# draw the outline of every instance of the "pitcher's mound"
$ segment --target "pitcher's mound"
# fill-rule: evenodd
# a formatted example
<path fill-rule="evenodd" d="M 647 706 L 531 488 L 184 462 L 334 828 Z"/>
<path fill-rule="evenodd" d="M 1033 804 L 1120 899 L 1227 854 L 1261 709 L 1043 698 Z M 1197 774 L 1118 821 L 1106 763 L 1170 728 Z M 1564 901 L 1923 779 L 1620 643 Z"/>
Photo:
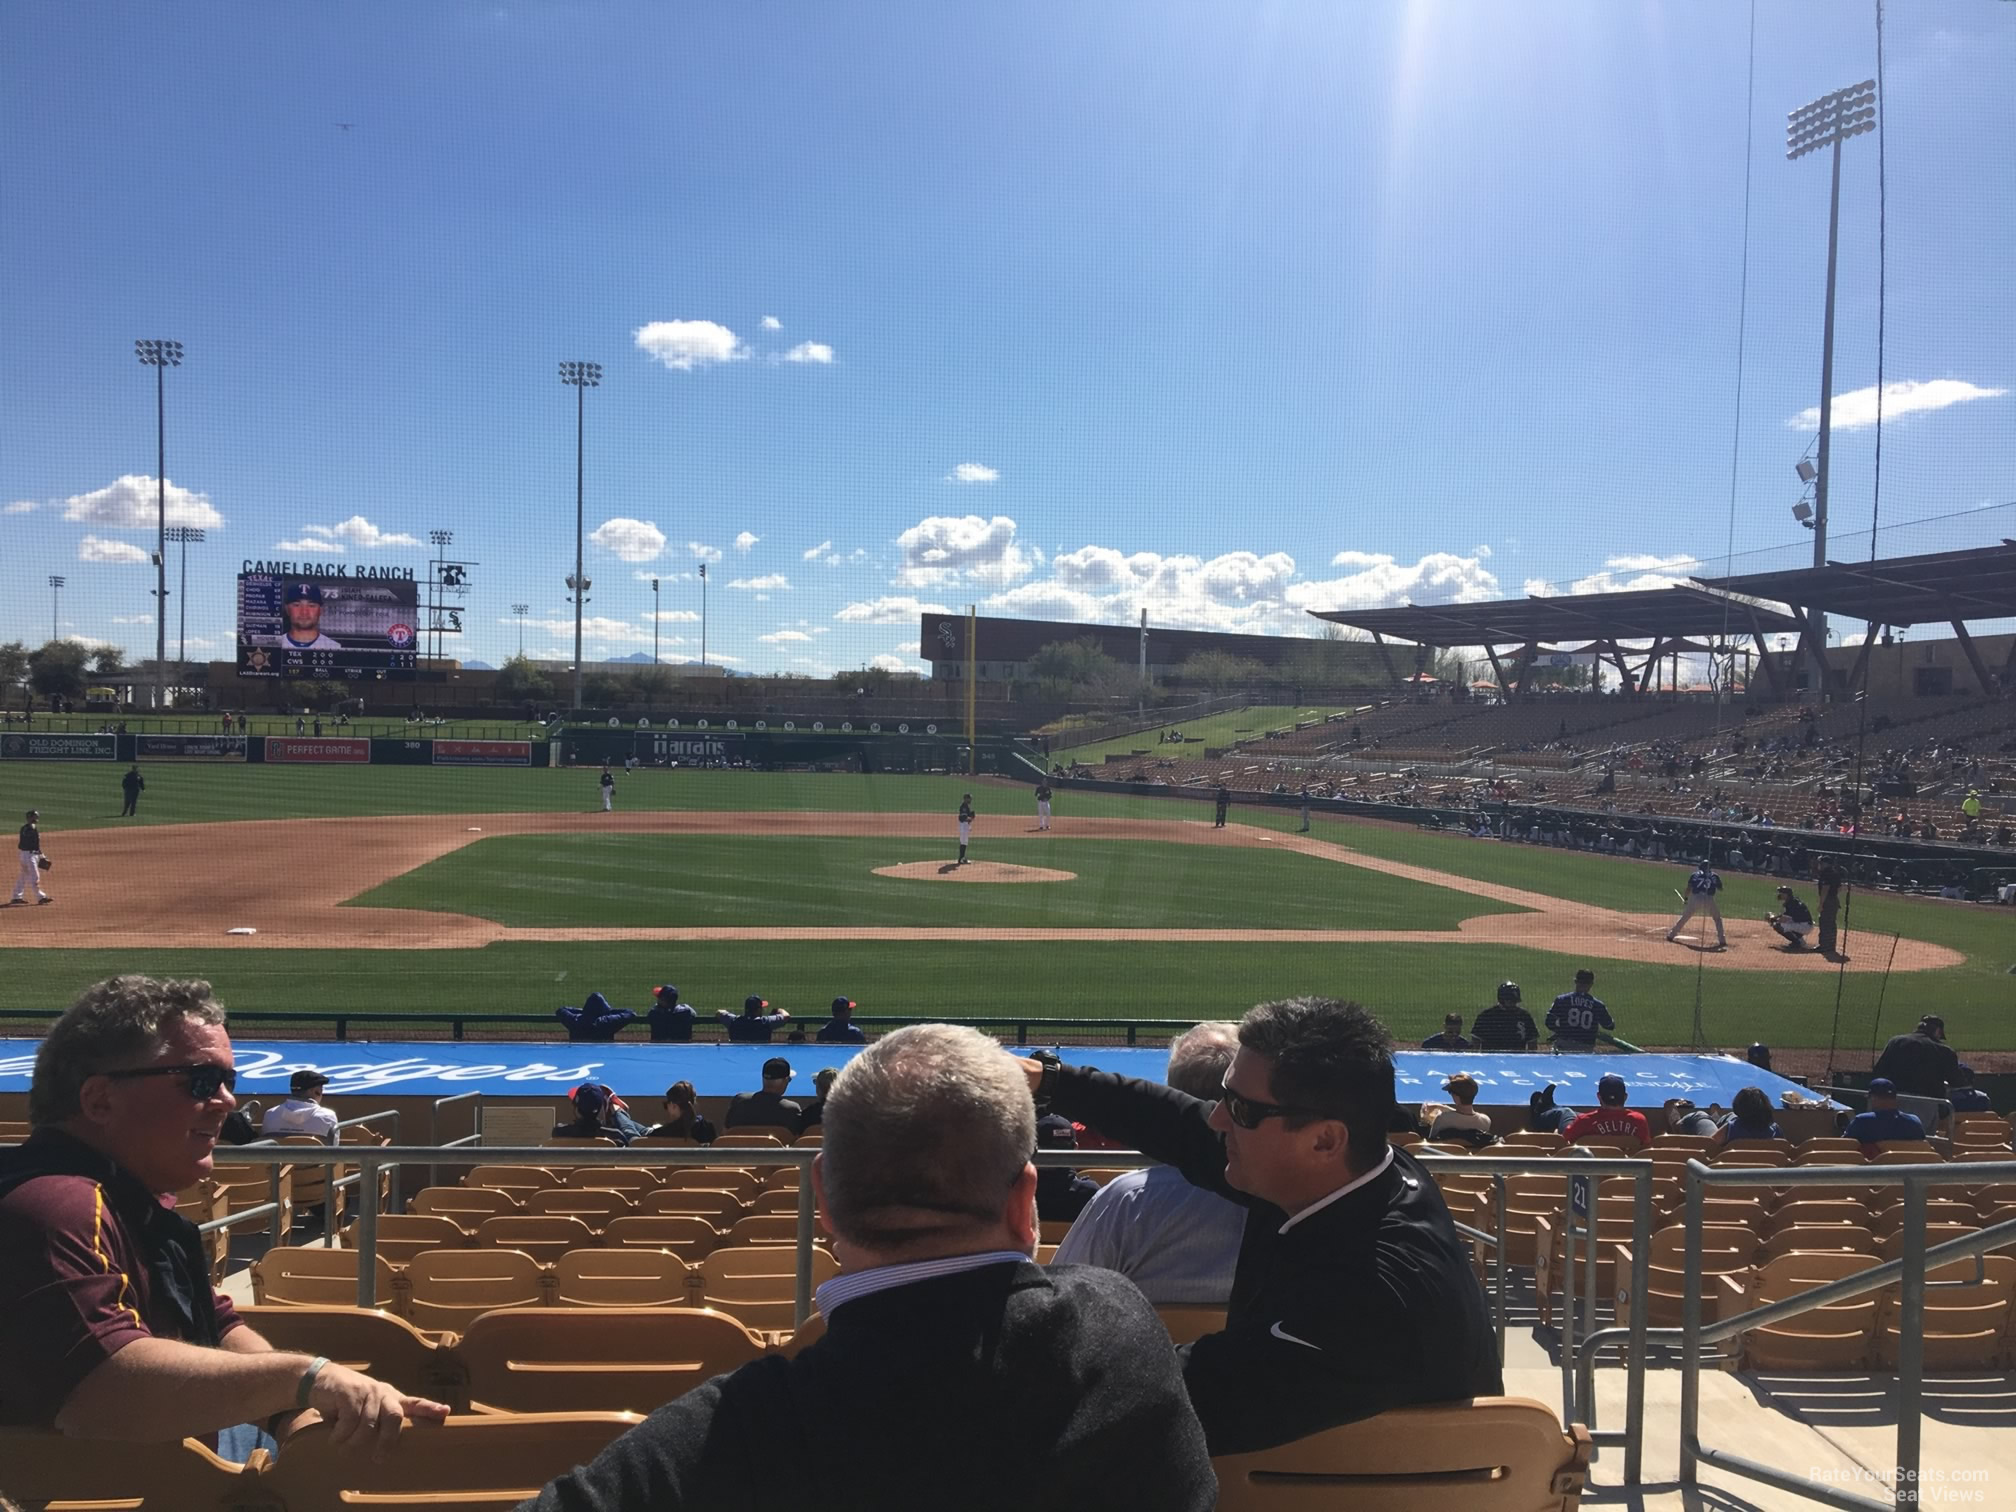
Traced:
<path fill-rule="evenodd" d="M 999 883 L 1044 883 L 1076 880 L 1076 873 L 1055 869 L 975 860 L 961 866 L 951 861 L 914 862 L 876 868 L 874 874 L 896 878 L 918 880 Z"/>

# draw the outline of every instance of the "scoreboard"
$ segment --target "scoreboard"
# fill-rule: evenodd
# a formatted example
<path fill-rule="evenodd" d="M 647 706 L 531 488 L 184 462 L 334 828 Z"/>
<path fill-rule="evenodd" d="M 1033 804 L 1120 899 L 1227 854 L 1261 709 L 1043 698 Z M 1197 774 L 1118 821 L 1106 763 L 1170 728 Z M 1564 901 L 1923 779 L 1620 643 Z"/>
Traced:
<path fill-rule="evenodd" d="M 237 670 L 240 677 L 328 679 L 410 679 L 416 674 L 418 658 L 419 585 L 409 577 L 354 578 L 346 575 L 247 571 L 237 578 Z"/>

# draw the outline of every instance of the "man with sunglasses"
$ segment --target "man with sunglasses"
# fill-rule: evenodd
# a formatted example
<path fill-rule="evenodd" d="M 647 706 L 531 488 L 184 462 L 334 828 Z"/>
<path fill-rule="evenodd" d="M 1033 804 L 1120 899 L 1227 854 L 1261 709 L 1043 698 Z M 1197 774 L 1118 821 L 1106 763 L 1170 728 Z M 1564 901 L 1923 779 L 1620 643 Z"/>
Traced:
<path fill-rule="evenodd" d="M 51 1427 L 80 1438 L 169 1443 L 190 1435 L 214 1438 L 225 1456 L 243 1460 L 266 1432 L 283 1438 L 310 1409 L 334 1424 L 332 1443 L 382 1453 L 396 1443 L 404 1419 L 438 1421 L 449 1410 L 324 1359 L 272 1349 L 211 1286 L 207 1256 L 194 1226 L 174 1212 L 172 1195 L 208 1176 L 221 1127 L 236 1106 L 232 1047 L 208 983 L 124 976 L 89 987 L 50 1029 L 38 1053 L 29 1098 L 32 1136 L 0 1159 L 0 1362 L 0 1424 Z"/>
<path fill-rule="evenodd" d="M 1307 997 L 1262 1003 L 1246 1014 L 1218 1103 L 1164 1086 L 1040 1059 L 1022 1062 L 1037 1100 L 1177 1168 L 1192 1183 L 1244 1205 L 1247 1215 L 1224 1329 L 1183 1348 L 1185 1382 L 1214 1456 L 1269 1448 L 1395 1407 L 1502 1393 L 1502 1372 L 1484 1299 L 1438 1189 L 1412 1157 L 1387 1145 L 1387 1127 L 1395 1102 L 1395 1076 L 1386 1028 L 1359 1004 Z"/>

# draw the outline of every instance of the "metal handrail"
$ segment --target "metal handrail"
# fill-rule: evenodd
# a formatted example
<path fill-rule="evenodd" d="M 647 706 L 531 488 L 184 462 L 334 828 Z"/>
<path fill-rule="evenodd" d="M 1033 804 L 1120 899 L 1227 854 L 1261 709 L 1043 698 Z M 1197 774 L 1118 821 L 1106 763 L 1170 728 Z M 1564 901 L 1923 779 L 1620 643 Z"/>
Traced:
<path fill-rule="evenodd" d="M 1852 1512 L 1886 1512 L 1919 1506 L 1923 1380 L 1923 1316 L 1928 1262 L 1940 1264 L 1987 1253 L 2016 1238 L 2016 1221 L 2002 1223 L 1928 1248 L 1925 1231 L 1928 1186 L 1955 1182 L 1955 1164 L 1946 1163 L 1820 1167 L 1711 1167 L 1691 1158 L 1687 1163 L 1686 1272 L 1683 1304 L 1679 1482 L 1684 1486 L 1696 1486 L 1702 1462 Z M 1887 1502 L 1828 1487 L 1757 1461 L 1704 1445 L 1699 1438 L 1700 1361 L 1703 1348 L 1755 1327 L 1889 1286 L 1894 1280 L 1900 1289 L 1896 1470 L 1892 1499 Z M 1712 1325 L 1704 1323 L 1701 1263 L 1706 1192 L 1712 1188 L 1784 1185 L 1794 1181 L 1801 1185 L 1901 1186 L 1904 1200 L 1903 1252 L 1900 1258 Z M 1986 1185 L 2016 1178 L 2016 1161 L 1970 1162 L 1958 1167 L 1970 1182 Z"/>

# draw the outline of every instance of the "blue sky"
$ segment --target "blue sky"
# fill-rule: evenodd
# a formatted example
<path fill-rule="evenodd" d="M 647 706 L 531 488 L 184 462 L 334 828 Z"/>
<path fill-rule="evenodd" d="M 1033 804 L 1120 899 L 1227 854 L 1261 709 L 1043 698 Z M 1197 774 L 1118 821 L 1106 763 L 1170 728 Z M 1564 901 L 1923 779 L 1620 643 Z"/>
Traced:
<path fill-rule="evenodd" d="M 0 13 L 0 258 L 8 292 L 0 385 L 0 638 L 47 638 L 50 572 L 65 574 L 61 631 L 151 652 L 154 387 L 133 338 L 185 342 L 167 397 L 171 517 L 210 530 L 190 559 L 190 654 L 229 655 L 231 578 L 245 558 L 418 566 L 437 526 L 477 568 L 463 657 L 499 663 L 519 644 L 511 603 L 529 602 L 528 652 L 570 655 L 575 413 L 556 361 L 601 361 L 586 418 L 590 655 L 649 651 L 654 572 L 667 661 L 698 657 L 698 560 L 710 559 L 709 657 L 751 673 L 915 664 L 919 606 L 1259 631 L 1309 634 L 1306 610 L 1660 583 L 1729 545 L 1750 4 L 1570 0 L 782 6 L 364 0 L 336 7 L 11 1 Z M 1888 382 L 1904 384 L 1884 433 L 1883 520 L 1938 522 L 1885 538 L 1885 549 L 1958 549 L 2016 534 L 2016 196 L 2015 3 L 1929 0 L 1888 8 Z M 1797 564 L 1811 544 L 1789 515 L 1818 386 L 1826 160 L 1783 160 L 1785 113 L 1875 72 L 1873 6 L 1844 0 L 1758 0 L 1746 355 L 1734 535 L 1737 569 Z M 1876 138 L 1846 147 L 1836 394 L 1876 381 Z M 1866 397 L 1838 400 L 1833 509 L 1840 554 L 1866 555 L 1874 439 Z"/>

